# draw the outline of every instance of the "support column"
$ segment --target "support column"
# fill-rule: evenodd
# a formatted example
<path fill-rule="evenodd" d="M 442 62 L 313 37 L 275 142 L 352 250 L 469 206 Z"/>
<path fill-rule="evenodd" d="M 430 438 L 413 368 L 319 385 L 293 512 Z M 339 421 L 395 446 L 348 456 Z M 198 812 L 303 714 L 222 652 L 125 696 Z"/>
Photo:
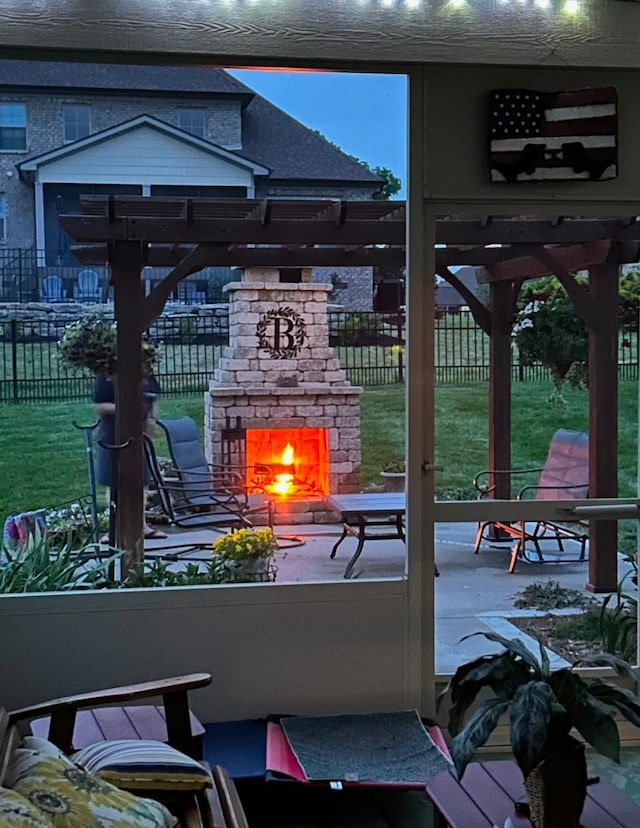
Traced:
<path fill-rule="evenodd" d="M 122 560 L 122 573 L 125 578 L 130 568 L 143 560 L 144 554 L 143 452 L 142 447 L 142 384 L 143 380 L 141 356 L 142 342 L 142 289 L 140 274 L 142 266 L 141 247 L 138 242 L 114 241 L 111 261 L 116 319 L 118 323 L 116 390 L 116 444 L 127 446 L 115 451 L 116 507 L 115 518 L 115 546 L 126 551 Z"/>
<path fill-rule="evenodd" d="M 513 296 L 512 283 L 508 281 L 490 283 L 491 332 L 489 346 L 489 466 L 493 469 L 511 469 L 511 364 L 512 360 L 511 339 L 511 326 L 513 310 Z M 490 478 L 491 484 L 496 486 L 493 496 L 497 499 L 511 499 L 509 475 L 499 475 Z"/>
<path fill-rule="evenodd" d="M 593 498 L 614 498 L 618 496 L 618 360 L 618 280 L 619 266 L 617 262 L 609 262 L 589 269 L 589 290 L 596 312 L 593 320 L 594 328 L 589 330 L 589 495 Z M 616 590 L 618 573 L 617 550 L 617 520 L 593 520 L 590 525 L 589 578 L 586 589 L 596 593 L 610 593 Z"/>

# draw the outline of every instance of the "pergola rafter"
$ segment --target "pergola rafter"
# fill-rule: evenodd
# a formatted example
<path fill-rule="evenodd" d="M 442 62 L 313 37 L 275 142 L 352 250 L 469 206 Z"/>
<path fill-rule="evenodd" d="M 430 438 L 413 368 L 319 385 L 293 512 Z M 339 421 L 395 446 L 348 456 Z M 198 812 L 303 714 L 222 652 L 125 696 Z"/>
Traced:
<path fill-rule="evenodd" d="M 141 560 L 143 552 L 141 408 L 141 365 L 131 355 L 140 352 L 142 332 L 159 316 L 168 298 L 181 280 L 207 266 L 274 267 L 332 266 L 401 266 L 405 262 L 406 208 L 405 202 L 320 200 L 275 200 L 86 196 L 81 199 L 83 214 L 59 217 L 64 228 L 75 241 L 74 252 L 84 264 L 110 264 L 118 329 L 118 355 L 116 435 L 119 443 L 127 443 L 117 462 L 116 545 L 127 550 L 125 567 Z M 461 292 L 481 328 L 490 335 L 489 428 L 489 463 L 491 468 L 509 468 L 511 455 L 511 330 L 518 293 L 524 280 L 554 274 L 567 290 L 577 312 L 589 327 L 590 437 L 590 495 L 609 498 L 617 497 L 617 288 L 619 265 L 640 259 L 640 225 L 635 218 L 556 218 L 549 220 L 484 216 L 472 219 L 447 216 L 436 221 L 436 272 Z M 589 587 L 597 591 L 614 591 L 617 577 L 615 521 L 601 520 L 592 525 Z M 490 295 L 488 307 L 467 289 L 449 268 L 467 264 L 484 267 Z M 173 268 L 147 296 L 143 296 L 140 273 L 147 265 Z M 589 270 L 588 291 L 578 285 L 571 272 Z M 509 498 L 508 481 L 498 476 L 496 497 Z"/>

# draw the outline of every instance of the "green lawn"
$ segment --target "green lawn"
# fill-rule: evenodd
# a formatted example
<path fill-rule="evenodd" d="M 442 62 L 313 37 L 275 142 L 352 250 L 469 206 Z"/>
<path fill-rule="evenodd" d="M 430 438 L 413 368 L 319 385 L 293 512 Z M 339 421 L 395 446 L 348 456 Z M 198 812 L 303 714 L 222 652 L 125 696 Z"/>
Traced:
<path fill-rule="evenodd" d="M 0 405 L 0 519 L 11 513 L 44 506 L 53 506 L 87 493 L 88 481 L 83 434 L 72 425 L 74 419 L 81 424 L 92 423 L 94 418 L 90 403 L 71 402 L 33 405 Z M 487 465 L 487 384 L 472 384 L 464 386 L 443 385 L 438 388 L 436 406 L 437 464 L 444 467 L 435 480 L 439 497 L 472 497 L 471 482 L 473 476 Z M 513 387 L 513 465 L 521 467 L 542 465 L 552 433 L 560 427 L 588 430 L 587 391 L 570 389 L 564 390 L 565 406 L 559 407 L 549 402 L 551 386 L 544 383 L 516 383 Z M 365 389 L 362 399 L 362 476 L 364 482 L 382 482 L 378 472 L 389 461 L 403 457 L 405 428 L 404 388 L 400 385 Z M 620 385 L 619 447 L 620 494 L 633 497 L 637 489 L 637 383 L 625 382 Z M 200 424 L 203 419 L 203 394 L 188 397 L 161 399 L 159 410 L 161 416 L 190 415 Z M 159 453 L 166 453 L 160 442 Z"/>

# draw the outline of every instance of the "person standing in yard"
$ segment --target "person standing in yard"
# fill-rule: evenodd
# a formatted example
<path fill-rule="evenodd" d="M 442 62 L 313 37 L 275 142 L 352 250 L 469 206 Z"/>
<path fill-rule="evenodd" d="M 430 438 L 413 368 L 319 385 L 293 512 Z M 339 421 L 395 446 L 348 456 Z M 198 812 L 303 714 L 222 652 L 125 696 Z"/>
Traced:
<path fill-rule="evenodd" d="M 100 485 L 111 487 L 112 457 L 111 451 L 105 448 L 101 443 L 107 446 L 115 444 L 115 387 L 112 379 L 104 374 L 97 374 L 95 378 L 93 399 L 95 411 L 99 418 L 99 425 L 97 435 L 98 444 L 96 478 L 96 482 Z M 152 437 L 155 420 L 155 402 L 162 390 L 154 374 L 145 377 L 143 389 L 143 405 L 142 414 L 143 432 Z M 145 517 L 144 530 L 144 538 L 167 538 L 166 533 L 158 529 L 148 526 Z M 144 502 L 146 507 L 147 495 L 147 487 L 149 480 L 149 472 L 145 462 L 144 469 Z"/>

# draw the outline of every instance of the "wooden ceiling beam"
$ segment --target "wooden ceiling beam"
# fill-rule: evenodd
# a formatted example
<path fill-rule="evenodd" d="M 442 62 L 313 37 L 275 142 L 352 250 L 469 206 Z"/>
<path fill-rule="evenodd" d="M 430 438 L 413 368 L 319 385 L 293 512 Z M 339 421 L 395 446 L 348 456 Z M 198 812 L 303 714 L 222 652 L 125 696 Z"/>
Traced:
<path fill-rule="evenodd" d="M 482 281 L 494 282 L 530 279 L 554 274 L 549 259 L 541 261 L 539 256 L 530 254 L 512 258 L 507 261 L 497 262 L 491 265 L 491 275 L 485 275 Z M 548 254 L 553 257 L 554 262 L 558 264 L 568 271 L 582 270 L 606 261 L 610 247 L 610 242 L 606 240 L 564 247 L 546 249 Z M 546 250 L 540 244 L 539 249 Z"/>
<path fill-rule="evenodd" d="M 357 246 L 341 247 L 302 247 L 249 248 L 240 246 L 212 245 L 200 245 L 200 250 L 206 250 L 206 266 L 231 267 L 358 267 L 372 266 L 401 267 L 405 264 L 405 251 L 403 247 L 386 247 L 382 248 Z M 178 265 L 194 247 L 163 245 L 147 247 L 144 265 L 162 267 Z M 72 245 L 72 252 L 83 264 L 106 265 L 109 261 L 107 244 L 87 245 Z"/>
<path fill-rule="evenodd" d="M 189 226 L 184 221 L 161 217 L 130 217 L 126 219 L 116 219 L 112 224 L 103 216 L 61 216 L 61 225 L 76 242 L 90 242 L 115 240 L 144 241 L 152 243 L 188 243 L 195 244 L 213 242 L 232 244 L 316 244 L 330 245 L 361 244 L 380 244 L 401 245 L 405 243 L 405 226 L 403 221 L 387 222 L 376 220 L 349 221 L 338 227 L 335 220 L 295 221 L 273 219 L 266 225 L 259 220 L 226 218 L 204 219 L 195 217 Z"/>
<path fill-rule="evenodd" d="M 627 241 L 640 240 L 640 225 L 636 222 L 629 223 L 628 219 L 564 219 L 560 222 L 544 220 L 502 219 L 494 219 L 484 226 L 477 220 L 461 221 L 453 219 L 441 220 L 436 223 L 436 244 L 461 245 L 516 244 L 520 243 L 541 244 L 575 244 L 592 241 L 605 240 Z"/>

